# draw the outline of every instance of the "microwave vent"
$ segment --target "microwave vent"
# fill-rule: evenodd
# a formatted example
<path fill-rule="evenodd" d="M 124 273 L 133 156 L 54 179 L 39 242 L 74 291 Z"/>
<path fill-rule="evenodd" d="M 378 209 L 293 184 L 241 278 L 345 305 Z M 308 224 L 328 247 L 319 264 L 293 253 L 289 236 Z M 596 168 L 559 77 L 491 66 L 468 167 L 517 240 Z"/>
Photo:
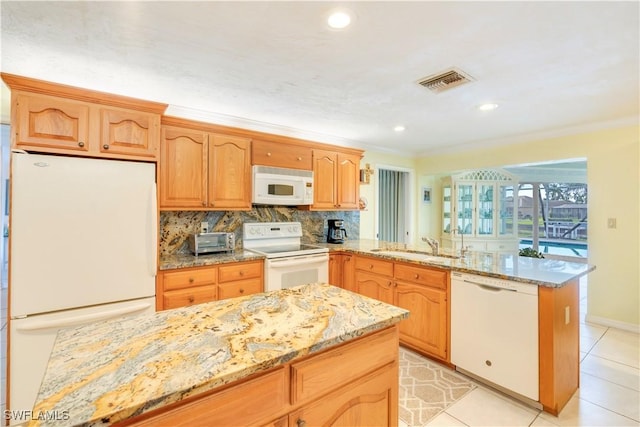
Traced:
<path fill-rule="evenodd" d="M 469 75 L 455 68 L 452 68 L 444 72 L 426 77 L 418 81 L 419 84 L 435 93 L 439 93 L 470 82 L 475 80 Z"/>

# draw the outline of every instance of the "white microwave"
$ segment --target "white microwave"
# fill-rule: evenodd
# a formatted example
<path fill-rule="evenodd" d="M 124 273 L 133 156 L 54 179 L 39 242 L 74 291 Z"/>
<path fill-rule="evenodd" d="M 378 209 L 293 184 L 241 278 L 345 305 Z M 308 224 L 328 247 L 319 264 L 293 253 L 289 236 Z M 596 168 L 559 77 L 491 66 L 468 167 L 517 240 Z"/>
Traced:
<path fill-rule="evenodd" d="M 252 204 L 281 205 L 309 205 L 313 204 L 313 171 L 280 168 L 255 165 L 253 167 L 253 185 Z"/>

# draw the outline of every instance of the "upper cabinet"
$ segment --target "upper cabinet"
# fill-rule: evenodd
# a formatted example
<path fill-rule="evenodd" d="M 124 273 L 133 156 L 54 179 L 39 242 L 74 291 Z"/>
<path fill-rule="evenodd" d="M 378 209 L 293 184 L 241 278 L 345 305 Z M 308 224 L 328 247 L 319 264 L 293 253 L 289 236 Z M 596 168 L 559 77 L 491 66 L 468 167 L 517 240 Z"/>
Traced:
<path fill-rule="evenodd" d="M 353 154 L 317 149 L 313 149 L 314 193 L 314 202 L 311 209 L 322 210 L 348 210 L 359 209 L 359 176 L 360 154 Z"/>
<path fill-rule="evenodd" d="M 512 251 L 518 247 L 517 198 L 518 183 L 516 177 L 504 171 L 496 170 L 477 170 L 449 177 L 443 179 L 443 233 L 442 238 L 444 246 L 456 249 L 460 249 L 463 239 L 465 247 L 475 250 Z"/>
<path fill-rule="evenodd" d="M 168 119 L 162 126 L 161 151 L 159 167 L 160 208 L 167 210 L 249 210 L 251 206 L 251 168 L 250 159 L 251 139 L 209 132 L 205 125 L 179 120 Z"/>
<path fill-rule="evenodd" d="M 166 105 L 50 83 L 3 73 L 2 78 L 11 89 L 12 103 L 12 148 L 37 152 L 76 155 L 95 157 L 157 161 L 160 132 L 160 118 L 165 109 Z"/>
<path fill-rule="evenodd" d="M 312 148 L 309 146 L 304 146 L 268 141 L 254 140 L 252 150 L 252 164 L 258 165 L 306 170 L 312 170 Z"/>

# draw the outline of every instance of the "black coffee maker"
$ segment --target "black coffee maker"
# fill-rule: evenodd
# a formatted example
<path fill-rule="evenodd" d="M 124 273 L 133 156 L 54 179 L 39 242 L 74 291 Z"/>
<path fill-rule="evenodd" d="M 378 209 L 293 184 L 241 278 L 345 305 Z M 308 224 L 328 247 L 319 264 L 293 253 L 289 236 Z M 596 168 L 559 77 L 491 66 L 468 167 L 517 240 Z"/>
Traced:
<path fill-rule="evenodd" d="M 343 228 L 344 224 L 344 221 L 339 219 L 329 219 L 328 224 L 327 243 L 344 243 L 344 240 L 347 235 L 345 228 Z"/>

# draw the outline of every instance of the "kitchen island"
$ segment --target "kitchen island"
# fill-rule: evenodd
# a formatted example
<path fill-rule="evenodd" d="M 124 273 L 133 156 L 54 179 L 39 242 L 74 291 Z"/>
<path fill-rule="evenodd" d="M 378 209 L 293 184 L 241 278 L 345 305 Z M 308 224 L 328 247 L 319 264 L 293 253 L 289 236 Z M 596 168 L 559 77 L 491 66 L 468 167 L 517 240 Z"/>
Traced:
<path fill-rule="evenodd" d="M 311 284 L 289 289 L 213 302 L 116 321 L 109 321 L 63 330 L 58 335 L 34 409 L 32 425 L 104 425 L 118 423 L 125 425 L 180 425 L 262 424 L 289 420 L 289 424 L 323 422 L 330 414 L 348 421 L 363 415 L 381 417 L 393 425 L 397 424 L 398 322 L 409 316 L 408 311 L 325 284 Z M 368 403 L 363 406 L 352 404 L 366 393 Z"/>

